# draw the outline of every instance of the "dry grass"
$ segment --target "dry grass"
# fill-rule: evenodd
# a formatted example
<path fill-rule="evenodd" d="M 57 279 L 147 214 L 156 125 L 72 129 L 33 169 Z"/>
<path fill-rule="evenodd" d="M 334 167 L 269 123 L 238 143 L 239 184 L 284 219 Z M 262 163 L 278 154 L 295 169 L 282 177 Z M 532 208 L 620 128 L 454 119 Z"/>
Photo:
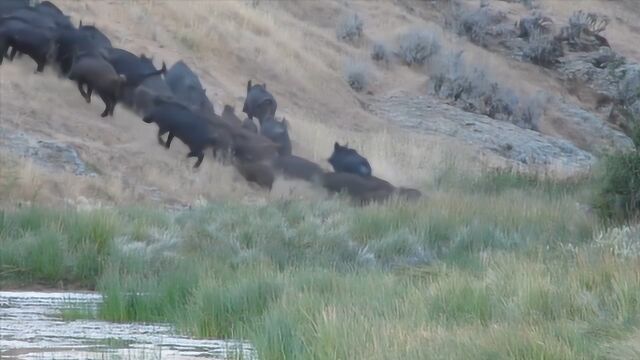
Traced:
<path fill-rule="evenodd" d="M 310 26 L 287 6 L 269 3 L 254 8 L 249 2 L 237 1 L 136 1 L 126 7 L 97 2 L 60 1 L 60 6 L 74 18 L 98 25 L 118 44 L 134 52 L 154 55 L 156 63 L 165 60 L 170 63 L 183 57 L 197 69 L 219 109 L 223 103 L 230 103 L 240 110 L 246 78 L 267 82 L 280 103 L 279 111 L 290 120 L 295 152 L 317 161 L 328 169 L 327 159 L 334 141 L 349 142 L 369 157 L 377 174 L 403 185 L 417 185 L 429 177 L 431 165 L 440 163 L 440 158 L 459 149 L 442 141 L 385 127 L 376 118 L 361 109 L 352 91 L 342 78 L 343 57 L 353 55 L 368 59 L 368 48 L 355 49 L 336 40 L 334 25 Z M 90 106 L 83 103 L 72 83 L 63 81 L 50 72 L 33 76 L 30 61 L 24 60 L 2 66 L 0 126 L 74 144 L 83 159 L 97 168 L 103 174 L 99 180 L 91 180 L 94 193 L 78 190 L 79 186 L 57 186 L 59 192 L 43 189 L 53 198 L 95 197 L 106 202 L 140 201 L 157 195 L 166 201 L 190 204 L 199 199 L 234 198 L 267 199 L 298 191 L 306 186 L 282 181 L 275 195 L 268 195 L 239 181 L 234 171 L 207 159 L 199 171 L 193 171 L 185 157 L 188 150 L 179 142 L 167 152 L 155 143 L 155 128 L 142 123 L 138 118 L 121 107 L 117 107 L 114 119 L 100 119 L 97 115 L 100 111 L 99 100 Z M 341 5 L 333 2 L 328 8 L 341 12 Z M 85 179 L 69 176 L 73 183 L 84 183 Z M 389 9 L 379 4 L 375 14 Z M 46 171 L 44 178 L 51 179 L 57 176 Z M 57 104 L 54 112 L 48 104 Z"/>
<path fill-rule="evenodd" d="M 324 168 L 334 141 L 348 142 L 368 156 L 376 173 L 398 184 L 414 186 L 429 182 L 436 165 L 453 157 L 464 164 L 500 165 L 503 161 L 491 155 L 478 155 L 474 149 L 452 140 L 400 131 L 361 108 L 371 95 L 354 93 L 343 79 L 344 60 L 350 58 L 370 60 L 370 49 L 374 42 L 383 42 L 394 48 L 397 35 L 417 26 L 438 28 L 437 13 L 424 11 L 422 2 L 355 1 L 347 4 L 337 0 L 316 2 L 259 1 L 222 0 L 158 1 L 140 0 L 127 2 L 126 6 L 111 2 L 59 0 L 57 4 L 76 21 L 95 24 L 109 35 L 115 44 L 137 53 L 153 54 L 157 65 L 163 60 L 170 64 L 184 58 L 198 73 L 218 109 L 226 102 L 240 109 L 247 79 L 266 83 L 279 101 L 278 112 L 290 121 L 294 152 L 319 162 Z M 50 72 L 34 76 L 31 61 L 24 59 L 0 67 L 0 126 L 74 144 L 83 159 L 101 171 L 103 178 L 91 182 L 94 191 L 89 193 L 62 186 L 58 192 L 52 190 L 52 198 L 95 196 L 102 200 L 114 202 L 149 199 L 149 187 L 165 201 L 189 204 L 201 199 L 233 198 L 268 199 L 273 197 L 242 183 L 233 170 L 206 159 L 202 169 L 194 172 L 185 158 L 186 152 L 181 143 L 167 152 L 156 145 L 154 127 L 142 123 L 137 117 L 118 107 L 114 118 L 103 120 L 97 116 L 101 109 L 97 102 L 88 107 L 78 95 L 72 83 L 62 81 Z M 563 93 L 562 86 L 529 64 L 519 64 L 444 33 L 442 46 L 466 50 L 468 60 L 496 70 L 497 80 L 526 98 L 543 88 L 551 94 Z M 367 89 L 377 96 L 399 90 L 423 91 L 427 79 L 412 69 L 400 66 L 383 67 L 371 66 L 372 76 L 376 81 Z M 334 33 L 342 13 L 358 12 L 366 26 L 360 46 L 356 47 L 338 41 Z M 576 8 L 559 1 L 541 1 L 543 11 L 564 18 Z M 515 20 L 528 10 L 519 3 L 495 2 Z M 614 22 L 607 31 L 614 43 L 621 43 L 622 26 Z M 275 198 L 305 187 L 283 181 Z M 558 134 L 542 118 L 540 127 L 551 134 Z M 594 5 L 590 3 L 584 11 L 607 10 Z M 622 5 L 614 5 L 609 12 L 619 11 Z M 72 176 L 71 183 L 86 181 Z M 627 45 L 625 52 L 636 51 Z M 47 179 L 56 177 L 47 171 Z"/>
<path fill-rule="evenodd" d="M 441 151 L 437 149 L 434 161 L 430 161 L 434 148 L 432 139 L 402 132 L 385 126 L 376 118 L 361 108 L 355 95 L 343 79 L 342 65 L 346 57 L 369 58 L 367 45 L 357 49 L 338 41 L 335 36 L 335 23 L 308 24 L 308 13 L 297 13 L 298 9 L 283 3 L 262 2 L 256 7 L 244 1 L 135 1 L 123 6 L 102 2 L 56 1 L 75 20 L 96 24 L 110 36 L 115 44 L 134 52 L 154 55 L 156 64 L 163 60 L 169 64 L 182 58 L 196 68 L 218 109 L 227 102 L 240 109 L 247 78 L 267 83 L 278 99 L 280 113 L 290 121 L 295 152 L 317 161 L 328 168 L 327 159 L 335 139 L 356 145 L 370 157 L 378 174 L 390 176 L 397 182 L 407 185 L 416 184 L 428 176 L 428 162 L 437 163 Z M 117 107 L 114 119 L 100 119 L 97 115 L 100 111 L 99 100 L 90 106 L 83 103 L 72 83 L 59 79 L 51 72 L 33 76 L 30 62 L 26 59 L 2 66 L 0 126 L 74 144 L 83 159 L 96 167 L 104 175 L 95 187 L 110 187 L 123 192 L 120 196 L 94 194 L 106 202 L 149 197 L 148 188 L 156 188 L 163 200 L 191 203 L 199 199 L 208 200 L 229 197 L 270 198 L 240 181 L 234 171 L 206 159 L 201 171 L 193 171 L 185 159 L 186 149 L 181 143 L 166 152 L 155 143 L 155 130 L 121 107 Z M 401 12 L 391 5 L 357 3 L 367 10 L 365 22 L 390 10 L 393 17 L 387 19 L 386 28 L 398 27 Z M 336 1 L 322 6 L 326 11 L 340 13 L 344 6 Z M 63 187 L 62 198 L 83 196 Z M 391 86 L 386 78 L 383 86 Z M 50 104 L 58 104 L 52 112 Z M 289 190 L 283 189 L 279 196 Z"/>

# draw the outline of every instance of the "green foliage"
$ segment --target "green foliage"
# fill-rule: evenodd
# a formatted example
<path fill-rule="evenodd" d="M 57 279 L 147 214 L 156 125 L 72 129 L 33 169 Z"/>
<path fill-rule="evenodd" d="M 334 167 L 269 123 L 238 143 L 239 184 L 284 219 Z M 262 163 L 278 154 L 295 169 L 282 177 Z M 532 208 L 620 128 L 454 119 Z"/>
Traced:
<path fill-rule="evenodd" d="M 601 216 L 606 219 L 611 219 L 619 221 L 626 220 L 636 217 L 640 214 L 640 151 L 633 151 L 624 153 L 617 153 L 609 155 L 604 158 L 599 178 L 599 188 L 596 194 L 594 201 L 596 208 Z"/>
<path fill-rule="evenodd" d="M 615 348 L 616 354 L 634 353 L 629 341 L 640 324 L 640 275 L 635 251 L 622 256 L 610 250 L 612 234 L 604 232 L 594 246 L 591 240 L 600 227 L 593 217 L 575 208 L 576 201 L 587 184 L 578 180 L 561 181 L 509 171 L 492 171 L 473 177 L 448 168 L 438 176 L 427 200 L 409 204 L 401 202 L 353 208 L 339 201 L 283 201 L 254 206 L 223 202 L 175 213 L 140 208 L 80 211 L 28 208 L 2 214 L 0 225 L 0 282 L 49 283 L 76 281 L 99 289 L 105 298 L 97 310 L 61 309 L 64 319 L 95 317 L 111 321 L 170 322 L 185 335 L 249 340 L 261 359 L 480 359 L 601 358 Z"/>
<path fill-rule="evenodd" d="M 281 295 L 283 286 L 276 280 L 256 277 L 257 273 L 251 273 L 251 277 L 236 283 L 221 283 L 217 281 L 209 281 L 199 286 L 186 310 L 189 326 L 195 326 L 198 336 L 221 338 L 228 338 L 242 333 L 243 330 L 252 326 L 254 321 L 263 315 Z"/>
<path fill-rule="evenodd" d="M 0 221 L 0 269 L 7 269 L 6 275 L 0 278 L 0 283 L 9 282 L 42 282 L 56 285 L 70 283 L 93 288 L 111 248 L 112 242 L 118 232 L 117 226 L 118 220 L 113 212 L 95 211 L 86 213 L 33 207 L 28 207 L 12 213 L 3 212 Z"/>

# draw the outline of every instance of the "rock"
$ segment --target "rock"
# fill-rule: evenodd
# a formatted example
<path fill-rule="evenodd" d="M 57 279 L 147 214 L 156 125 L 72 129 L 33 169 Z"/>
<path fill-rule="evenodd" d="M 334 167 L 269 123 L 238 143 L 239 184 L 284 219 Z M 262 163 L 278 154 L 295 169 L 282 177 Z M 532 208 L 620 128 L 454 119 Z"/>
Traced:
<path fill-rule="evenodd" d="M 586 53 L 571 53 L 567 56 L 561 58 L 557 70 L 564 81 L 574 85 L 577 87 L 574 91 L 578 97 L 585 94 L 585 90 L 589 90 L 601 97 L 612 99 L 617 97 L 618 89 L 618 85 L 623 76 L 621 74 L 625 67 L 623 59 L 617 55 L 609 48 L 603 47 L 598 51 Z"/>
<path fill-rule="evenodd" d="M 488 150 L 506 159 L 520 164 L 533 165 L 553 166 L 576 172 L 587 170 L 593 165 L 595 158 L 592 154 L 580 149 L 568 141 L 547 136 L 531 130 L 521 128 L 508 122 L 494 120 L 486 116 L 467 112 L 455 107 L 442 103 L 434 98 L 426 96 L 416 96 L 403 92 L 373 99 L 371 106 L 371 111 L 390 122 L 411 130 L 428 133 L 444 135 L 461 140 L 482 150 Z"/>
<path fill-rule="evenodd" d="M 65 144 L 49 140 L 38 140 L 22 132 L 16 132 L 6 129 L 0 128 L 0 148 L 11 152 L 19 156 L 30 158 L 38 165 L 55 170 L 68 171 L 80 176 L 98 176 L 95 172 L 89 169 L 86 164 L 80 157 L 78 153 L 73 146 L 69 144 Z"/>
<path fill-rule="evenodd" d="M 559 133 L 564 137 L 572 140 L 574 144 L 584 150 L 597 155 L 612 151 L 619 151 L 632 150 L 634 147 L 632 140 L 622 132 L 612 128 L 609 123 L 595 114 L 584 109 L 576 105 L 559 100 L 555 100 L 548 105 L 547 118 L 552 118 L 563 125 L 557 126 L 555 130 L 562 129 Z"/>
<path fill-rule="evenodd" d="M 640 119 L 640 68 L 640 64 L 630 63 L 623 57 L 606 47 L 602 47 L 599 51 L 584 53 L 572 54 L 561 59 L 561 63 L 557 69 L 562 78 L 568 86 L 570 92 L 577 97 L 584 103 L 594 104 L 596 109 L 605 121 L 614 124 L 626 134 L 630 134 L 634 119 Z M 627 148 L 630 141 L 608 131 L 604 136 L 613 142 L 612 148 L 623 150 Z M 574 111 L 568 110 L 569 113 L 573 112 L 572 116 L 578 115 Z M 568 120 L 578 120 L 572 117 L 567 117 Z M 584 120 L 586 116 L 577 116 Z"/>

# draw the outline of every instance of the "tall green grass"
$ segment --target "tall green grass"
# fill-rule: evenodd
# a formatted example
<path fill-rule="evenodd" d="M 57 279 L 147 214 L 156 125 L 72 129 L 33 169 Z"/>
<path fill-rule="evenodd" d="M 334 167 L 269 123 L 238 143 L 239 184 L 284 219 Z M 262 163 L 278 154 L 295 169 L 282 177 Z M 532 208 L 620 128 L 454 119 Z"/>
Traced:
<path fill-rule="evenodd" d="M 618 245 L 594 237 L 606 228 L 577 205 L 589 184 L 575 180 L 562 182 L 499 171 L 472 178 L 451 171 L 439 178 L 423 201 L 411 204 L 396 202 L 359 208 L 334 199 L 316 203 L 284 201 L 255 206 L 224 202 L 175 213 L 146 209 L 115 209 L 84 212 L 30 208 L 3 214 L 0 224 L 0 279 L 3 283 L 78 282 L 98 288 L 105 296 L 96 316 L 113 321 L 164 321 L 174 323 L 179 330 L 192 336 L 249 339 L 263 359 L 612 359 L 639 353 L 640 262 L 626 238 L 624 257 L 616 250 Z"/>

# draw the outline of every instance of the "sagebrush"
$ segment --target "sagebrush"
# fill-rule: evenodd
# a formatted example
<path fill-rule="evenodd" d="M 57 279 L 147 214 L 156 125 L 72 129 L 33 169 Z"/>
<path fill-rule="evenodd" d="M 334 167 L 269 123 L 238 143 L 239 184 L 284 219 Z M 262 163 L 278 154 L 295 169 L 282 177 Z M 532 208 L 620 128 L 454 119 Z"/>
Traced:
<path fill-rule="evenodd" d="M 383 63 L 384 64 L 388 64 L 389 62 L 389 52 L 385 44 L 379 42 L 375 42 L 373 46 L 371 52 L 371 59 L 377 62 Z"/>
<path fill-rule="evenodd" d="M 439 37 L 434 33 L 427 29 L 412 29 L 400 35 L 397 41 L 398 43 L 396 53 L 399 58 L 408 66 L 417 65 L 424 65 L 428 60 L 439 52 L 441 48 L 441 43 Z"/>
<path fill-rule="evenodd" d="M 568 24 L 562 28 L 558 38 L 567 43 L 570 49 L 574 51 L 584 51 L 584 52 L 596 50 L 603 45 L 609 47 L 608 41 L 601 33 L 605 31 L 610 21 L 608 17 L 594 13 L 580 10 L 573 13 L 568 20 Z"/>
<path fill-rule="evenodd" d="M 367 64 L 356 60 L 351 59 L 351 60 L 346 61 L 344 68 L 344 76 L 346 81 L 353 90 L 360 92 L 366 90 L 370 82 L 370 77 L 372 76 L 372 72 Z"/>
<path fill-rule="evenodd" d="M 481 66 L 469 66 L 465 61 L 462 52 L 444 54 L 434 61 L 429 70 L 431 75 L 434 93 L 441 98 L 452 99 L 458 107 L 466 111 L 485 115 L 498 120 L 508 121 L 526 129 L 536 129 L 538 119 L 543 112 L 543 108 L 536 108 L 543 105 L 538 101 L 522 101 L 511 88 L 503 86 L 494 80 L 490 72 Z"/>
<path fill-rule="evenodd" d="M 551 68 L 560 62 L 559 60 L 564 54 L 563 48 L 561 42 L 557 39 L 548 35 L 545 35 L 537 30 L 529 34 L 527 42 L 522 51 L 522 55 L 524 59 L 534 64 L 547 68 Z"/>
<path fill-rule="evenodd" d="M 352 13 L 344 16 L 340 21 L 336 30 L 336 35 L 338 39 L 343 41 L 350 42 L 356 42 L 361 39 L 363 33 L 364 25 L 363 21 L 357 13 Z"/>
<path fill-rule="evenodd" d="M 485 47 L 489 46 L 495 38 L 501 37 L 507 35 L 512 32 L 512 28 L 505 23 L 506 15 L 502 12 L 494 10 L 486 4 L 481 4 L 480 8 L 468 9 L 461 3 L 453 2 L 445 20 L 445 25 L 459 35 L 465 37 L 475 44 Z"/>

